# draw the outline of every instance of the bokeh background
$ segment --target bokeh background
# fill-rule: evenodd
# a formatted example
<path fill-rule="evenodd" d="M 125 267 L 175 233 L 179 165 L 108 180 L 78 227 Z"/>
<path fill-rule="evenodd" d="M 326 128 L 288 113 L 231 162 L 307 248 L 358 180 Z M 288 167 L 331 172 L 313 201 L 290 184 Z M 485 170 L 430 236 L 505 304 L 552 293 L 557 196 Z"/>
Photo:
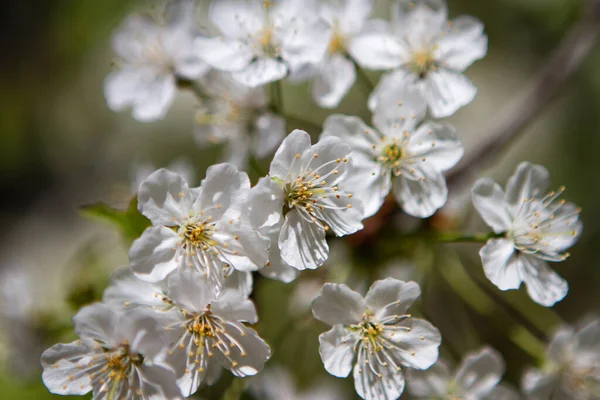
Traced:
<path fill-rule="evenodd" d="M 125 207 L 133 196 L 140 176 L 158 166 L 186 170 L 197 185 L 207 167 L 218 159 L 218 152 L 197 149 L 192 136 L 193 116 L 199 104 L 190 92 L 182 92 L 164 120 L 150 125 L 137 122 L 126 112 L 117 115 L 107 108 L 103 94 L 103 79 L 112 69 L 111 33 L 129 12 L 150 8 L 151 2 L 114 0 L 92 1 L 47 0 L 42 2 L 3 1 L 0 16 L 0 44 L 3 56 L 0 65 L 0 331 L 0 398 L 37 399 L 59 398 L 48 393 L 40 379 L 39 353 L 56 342 L 74 340 L 69 320 L 80 306 L 99 298 L 113 269 L 127 265 L 128 239 L 113 225 L 81 214 L 80 207 L 102 201 L 114 207 Z M 539 163 L 550 169 L 553 187 L 567 186 L 565 197 L 583 207 L 584 233 L 568 261 L 555 266 L 557 271 L 568 280 L 571 288 L 567 298 L 549 311 L 532 303 L 523 290 L 503 294 L 485 281 L 477 253 L 480 244 L 438 245 L 403 237 L 419 223 L 397 213 L 372 235 L 362 234 L 332 243 L 332 255 L 327 267 L 305 275 L 291 286 L 263 279 L 257 279 L 254 296 L 261 319 L 257 328 L 274 348 L 273 363 L 289 368 L 298 386 L 337 385 L 346 398 L 354 398 L 351 379 L 344 381 L 326 375 L 318 355 L 318 334 L 328 329 L 310 317 L 308 305 L 324 280 L 343 282 L 364 291 L 374 279 L 391 275 L 423 282 L 423 299 L 413 313 L 424 315 L 440 328 L 444 337 L 441 355 L 455 362 L 465 353 L 487 343 L 501 350 L 507 362 L 507 381 L 518 387 L 523 369 L 538 362 L 533 356 L 559 323 L 573 323 L 600 310 L 600 269 L 597 262 L 600 234 L 600 46 L 595 46 L 580 68 L 554 98 L 489 169 L 476 172 L 504 182 L 521 160 Z M 484 21 L 489 39 L 489 54 L 466 72 L 479 88 L 477 99 L 451 118 L 469 152 L 494 128 L 507 105 L 544 66 L 548 56 L 582 14 L 583 0 L 448 0 L 451 16 L 470 14 Z M 458 228 L 473 232 L 486 229 L 462 192 L 455 192 L 447 208 L 423 225 L 430 230 Z M 298 116 L 319 125 L 330 112 L 318 109 L 311 101 L 308 86 L 284 84 L 285 105 Z M 368 92 L 358 83 L 339 110 L 369 119 L 365 104 Z M 226 376 L 218 387 L 201 391 L 205 398 L 218 398 L 231 379 Z M 377 0 L 377 16 L 388 16 L 389 1 Z M 201 0 L 200 19 L 208 3 Z M 368 73 L 374 82 L 379 74 Z M 320 131 L 308 131 L 316 138 Z"/>

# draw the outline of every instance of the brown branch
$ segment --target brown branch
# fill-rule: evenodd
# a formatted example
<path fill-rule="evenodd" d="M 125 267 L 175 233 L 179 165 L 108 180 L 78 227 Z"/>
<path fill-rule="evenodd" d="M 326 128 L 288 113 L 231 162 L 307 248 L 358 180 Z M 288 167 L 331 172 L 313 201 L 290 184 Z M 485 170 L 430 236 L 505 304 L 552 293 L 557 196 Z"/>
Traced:
<path fill-rule="evenodd" d="M 505 150 L 509 145 L 536 117 L 573 73 L 577 71 L 595 43 L 600 31 L 600 0 L 591 0 L 586 8 L 581 18 L 571 29 L 546 62 L 544 62 L 545 67 L 533 78 L 527 89 L 515 98 L 510 100 L 496 123 L 491 124 L 492 132 L 488 135 L 488 139 L 476 148 L 466 157 L 447 176 L 447 182 L 450 190 L 459 189 L 472 180 L 473 176 L 497 156 Z"/>

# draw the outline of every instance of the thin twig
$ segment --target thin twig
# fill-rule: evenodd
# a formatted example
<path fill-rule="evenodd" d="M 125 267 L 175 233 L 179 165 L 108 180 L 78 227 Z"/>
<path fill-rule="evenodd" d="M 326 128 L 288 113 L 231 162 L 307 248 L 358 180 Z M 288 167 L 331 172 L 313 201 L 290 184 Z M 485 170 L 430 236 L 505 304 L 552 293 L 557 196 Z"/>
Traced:
<path fill-rule="evenodd" d="M 505 111 L 501 113 L 498 122 L 491 124 L 492 128 L 487 140 L 472 151 L 470 155 L 464 158 L 460 164 L 447 175 L 448 186 L 452 189 L 456 189 L 470 182 L 471 178 L 483 167 L 491 162 L 494 158 L 505 150 L 512 141 L 518 137 L 528 125 L 538 115 L 566 81 L 577 71 L 595 43 L 600 29 L 600 0 L 589 1 L 589 8 L 562 41 L 546 62 L 544 67 L 528 86 L 528 88 L 516 98 L 509 101 Z"/>

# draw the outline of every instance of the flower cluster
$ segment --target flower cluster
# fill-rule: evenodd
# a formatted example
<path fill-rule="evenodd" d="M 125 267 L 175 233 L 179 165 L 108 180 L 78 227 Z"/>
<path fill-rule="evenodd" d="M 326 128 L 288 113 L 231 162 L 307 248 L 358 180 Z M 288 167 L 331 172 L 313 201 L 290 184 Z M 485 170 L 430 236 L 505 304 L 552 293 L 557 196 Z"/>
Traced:
<path fill-rule="evenodd" d="M 432 217 L 449 200 L 445 174 L 461 160 L 464 150 L 454 126 L 425 118 L 446 118 L 474 99 L 477 89 L 462 73 L 488 50 L 482 23 L 469 16 L 450 21 L 444 0 L 398 0 L 393 7 L 391 22 L 370 18 L 373 0 L 306 1 L 214 0 L 208 9 L 214 35 L 198 30 L 194 0 L 173 0 L 168 3 L 161 18 L 130 16 L 114 37 L 113 46 L 120 58 L 119 69 L 106 78 L 105 89 L 108 106 L 117 111 L 131 106 L 134 119 L 150 122 L 164 117 L 178 88 L 194 91 L 201 103 L 195 117 L 194 133 L 199 146 L 227 143 L 226 162 L 210 166 L 198 187 L 192 187 L 182 175 L 163 168 L 151 173 L 137 187 L 137 209 L 151 223 L 129 249 L 130 266 L 116 272 L 101 301 L 80 310 L 72 322 L 81 340 L 52 347 L 42 355 L 43 381 L 54 394 L 84 394 L 92 391 L 95 399 L 177 399 L 193 395 L 201 386 L 215 384 L 225 368 L 238 378 L 259 374 L 271 356 L 271 348 L 251 326 L 259 320 L 252 296 L 255 273 L 290 284 L 303 270 L 321 268 L 329 258 L 328 238 L 351 235 L 363 229 L 363 220 L 378 213 L 390 195 L 405 213 L 418 218 Z M 388 278 L 374 282 L 364 296 L 342 283 L 325 283 L 312 302 L 312 316 L 333 328 L 319 336 L 320 354 L 325 370 L 335 377 L 347 377 L 352 371 L 356 393 L 365 400 L 393 400 L 403 395 L 406 380 L 412 396 L 479 399 L 517 396 L 500 383 L 505 367 L 501 356 L 489 347 L 467 356 L 454 375 L 438 357 L 442 333 L 428 321 L 413 317 L 407 310 L 422 294 L 418 283 Z M 567 283 L 548 267 L 547 262 L 563 261 L 582 230 L 578 208 L 558 198 L 564 189 L 547 193 L 548 173 L 543 167 L 523 162 L 504 190 L 490 179 L 480 179 L 472 189 L 473 205 L 493 231 L 480 253 L 485 274 L 500 290 L 517 289 L 523 281 L 532 300 L 549 307 L 567 295 Z M 280 82 L 310 82 L 313 101 L 322 108 L 336 108 L 358 79 L 371 80 L 362 68 L 387 71 L 368 98 L 373 128 L 355 116 L 332 114 L 325 121 L 318 142 L 305 131 L 288 129 Z M 537 393 L 554 381 L 571 390 L 589 389 L 587 378 L 598 376 L 598 357 L 587 352 L 590 336 L 599 337 L 596 323 L 577 333 L 559 331 L 548 356 L 554 367 L 527 375 L 526 392 Z M 245 167 L 273 153 L 270 169 L 252 184 Z M 255 385 L 254 391 L 273 397 L 273 390 Z"/>

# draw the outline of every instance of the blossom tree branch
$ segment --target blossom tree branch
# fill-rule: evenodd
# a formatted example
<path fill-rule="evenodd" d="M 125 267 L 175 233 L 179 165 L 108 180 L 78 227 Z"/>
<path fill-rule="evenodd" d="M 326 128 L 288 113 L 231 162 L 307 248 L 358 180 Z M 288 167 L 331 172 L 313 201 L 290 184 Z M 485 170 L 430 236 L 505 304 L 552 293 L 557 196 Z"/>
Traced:
<path fill-rule="evenodd" d="M 523 92 L 514 99 L 510 100 L 505 110 L 501 112 L 497 123 L 491 124 L 492 130 L 487 139 L 467 156 L 463 158 L 462 162 L 447 175 L 447 182 L 450 190 L 462 187 L 470 182 L 473 176 L 507 148 L 539 114 L 567 80 L 578 70 L 596 42 L 600 29 L 600 0 L 588 0 L 588 5 L 581 18 L 573 27 L 546 62 L 544 67 Z"/>

